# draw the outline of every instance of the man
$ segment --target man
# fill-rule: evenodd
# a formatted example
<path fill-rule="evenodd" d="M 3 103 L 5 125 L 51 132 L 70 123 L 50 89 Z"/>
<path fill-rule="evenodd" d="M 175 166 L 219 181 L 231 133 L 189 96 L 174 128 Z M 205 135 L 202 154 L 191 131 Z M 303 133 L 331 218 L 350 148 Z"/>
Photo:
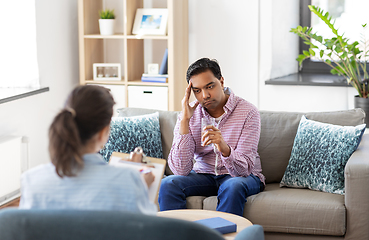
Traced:
<path fill-rule="evenodd" d="M 186 79 L 188 83 L 182 103 L 182 111 L 178 118 L 174 133 L 174 137 L 171 151 L 168 157 L 168 164 L 174 174 L 163 179 L 159 194 L 159 204 L 162 211 L 186 208 L 186 196 L 218 196 L 217 211 L 232 213 L 242 216 L 245 202 L 247 197 L 258 193 L 264 189 L 265 178 L 261 172 L 260 158 L 257 152 L 258 143 L 260 135 L 260 115 L 256 107 L 245 100 L 234 95 L 229 88 L 224 88 L 224 80 L 217 62 L 203 57 L 188 67 Z M 215 118 L 216 126 L 206 126 L 205 134 L 201 136 L 201 118 Z M 197 100 L 193 104 L 188 103 L 192 90 Z M 203 139 L 204 144 L 200 145 Z"/>

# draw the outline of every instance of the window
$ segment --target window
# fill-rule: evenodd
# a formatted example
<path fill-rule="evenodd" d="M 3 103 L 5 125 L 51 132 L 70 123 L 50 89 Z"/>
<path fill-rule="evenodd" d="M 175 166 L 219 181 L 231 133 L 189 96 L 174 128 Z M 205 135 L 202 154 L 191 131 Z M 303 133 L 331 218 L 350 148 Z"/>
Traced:
<path fill-rule="evenodd" d="M 0 53 L 0 88 L 38 87 L 39 87 L 39 79 L 36 42 L 36 23 L 35 0 L 19 0 L 17 1 L 1 1 L 2 11 L 0 15 L 1 26 Z"/>
<path fill-rule="evenodd" d="M 369 9 L 369 0 L 300 0 L 300 26 L 309 26 L 313 27 L 313 31 L 324 37 L 332 37 L 332 32 L 316 15 L 310 12 L 308 5 L 314 5 L 319 7 L 330 14 L 335 21 L 335 27 L 339 29 L 340 33 L 344 32 L 346 37 L 360 42 L 362 33 L 367 37 L 366 42 L 369 38 L 369 32 L 364 33 L 361 25 L 367 23 L 369 26 L 369 14 L 367 14 L 367 9 Z M 303 62 L 301 72 L 306 73 L 330 73 L 331 68 L 322 62 L 314 59 L 308 59 Z M 304 44 L 302 40 L 299 40 L 300 52 L 301 54 L 304 50 L 308 50 L 308 46 Z M 367 65 L 369 69 L 369 64 L 367 64 Z"/>

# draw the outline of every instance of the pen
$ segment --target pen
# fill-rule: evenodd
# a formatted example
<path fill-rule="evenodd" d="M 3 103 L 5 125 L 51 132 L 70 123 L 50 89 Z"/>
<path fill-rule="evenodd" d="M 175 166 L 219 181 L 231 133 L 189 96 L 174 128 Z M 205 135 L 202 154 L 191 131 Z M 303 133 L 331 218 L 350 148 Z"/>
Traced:
<path fill-rule="evenodd" d="M 151 171 L 151 169 L 149 168 L 145 169 L 141 169 L 140 172 L 140 173 L 147 174 L 145 173 L 150 173 Z"/>

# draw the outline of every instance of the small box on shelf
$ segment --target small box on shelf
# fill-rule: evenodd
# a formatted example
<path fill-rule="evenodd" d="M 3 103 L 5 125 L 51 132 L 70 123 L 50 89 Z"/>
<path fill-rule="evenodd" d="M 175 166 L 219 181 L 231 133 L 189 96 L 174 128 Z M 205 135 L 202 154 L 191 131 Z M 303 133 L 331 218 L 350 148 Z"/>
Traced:
<path fill-rule="evenodd" d="M 113 80 L 120 81 L 121 79 L 121 64 L 119 63 L 94 63 L 93 66 L 93 80 L 97 81 L 106 80 Z"/>

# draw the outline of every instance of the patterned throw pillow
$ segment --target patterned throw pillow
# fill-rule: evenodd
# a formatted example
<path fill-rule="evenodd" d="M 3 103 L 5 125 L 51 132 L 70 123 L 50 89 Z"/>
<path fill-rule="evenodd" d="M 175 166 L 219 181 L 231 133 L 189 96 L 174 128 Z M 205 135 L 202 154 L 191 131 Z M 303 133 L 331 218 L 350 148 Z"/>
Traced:
<path fill-rule="evenodd" d="M 347 162 L 351 155 L 357 148 L 359 144 L 366 125 L 362 124 L 357 126 L 341 126 L 318 122 L 306 119 L 306 117 L 302 116 L 294 142 L 289 162 L 281 182 L 279 186 L 284 186 L 300 188 L 307 188 L 320 191 L 339 194 L 344 194 L 344 169 Z"/>
<path fill-rule="evenodd" d="M 132 117 L 113 117 L 110 127 L 110 134 L 109 139 L 100 153 L 107 162 L 109 161 L 112 152 L 116 152 L 131 153 L 138 146 L 142 147 L 145 154 L 150 157 L 163 158 L 160 127 L 159 122 L 159 112 L 154 112 L 156 113 Z"/>

